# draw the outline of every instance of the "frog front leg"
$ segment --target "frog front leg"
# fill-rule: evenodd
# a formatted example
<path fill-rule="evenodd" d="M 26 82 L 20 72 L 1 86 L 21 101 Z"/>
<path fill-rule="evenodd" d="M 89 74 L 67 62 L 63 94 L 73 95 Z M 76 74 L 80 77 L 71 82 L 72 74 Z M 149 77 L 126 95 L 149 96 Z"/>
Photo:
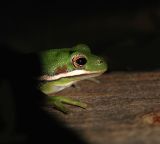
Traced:
<path fill-rule="evenodd" d="M 50 82 L 44 83 L 40 86 L 41 91 L 48 96 L 47 101 L 48 103 L 52 105 L 58 110 L 62 111 L 63 113 L 67 113 L 70 111 L 64 106 L 65 104 L 77 106 L 85 109 L 87 106 L 86 104 L 81 102 L 77 100 L 72 99 L 64 96 L 55 96 L 55 92 L 56 93 L 66 88 L 67 87 L 71 86 L 70 85 L 66 86 L 59 86 L 55 85 L 55 82 L 54 81 Z"/>
<path fill-rule="evenodd" d="M 87 104 L 80 102 L 80 101 L 65 97 L 66 96 L 51 96 L 49 97 L 48 98 L 48 103 L 52 105 L 58 110 L 64 113 L 69 113 L 69 110 L 63 105 L 66 104 L 77 106 L 85 109 L 87 106 Z"/>

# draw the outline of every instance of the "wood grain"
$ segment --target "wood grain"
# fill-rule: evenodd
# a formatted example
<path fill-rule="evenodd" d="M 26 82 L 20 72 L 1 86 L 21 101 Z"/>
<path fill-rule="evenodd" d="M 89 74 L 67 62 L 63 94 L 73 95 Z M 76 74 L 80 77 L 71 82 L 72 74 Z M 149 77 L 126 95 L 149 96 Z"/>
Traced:
<path fill-rule="evenodd" d="M 73 111 L 67 115 L 57 111 L 50 107 L 47 108 L 49 113 L 53 114 L 69 128 L 74 129 L 87 143 L 96 144 L 136 144 L 140 143 L 141 144 L 145 143 L 150 144 L 150 143 L 159 144 L 160 142 L 160 77 L 160 71 L 155 71 L 151 72 L 114 72 L 106 73 L 98 78 L 101 82 L 98 84 L 87 80 L 79 82 L 80 89 L 76 89 L 72 87 L 68 88 L 57 94 L 74 98 L 74 99 L 78 99 L 88 104 L 87 109 L 83 109 L 76 107 L 67 105 L 65 106 Z"/>

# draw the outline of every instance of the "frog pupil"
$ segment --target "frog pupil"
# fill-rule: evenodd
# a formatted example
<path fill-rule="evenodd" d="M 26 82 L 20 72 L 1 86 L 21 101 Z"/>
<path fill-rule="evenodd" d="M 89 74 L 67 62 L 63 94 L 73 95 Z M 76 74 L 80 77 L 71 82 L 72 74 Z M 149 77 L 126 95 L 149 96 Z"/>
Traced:
<path fill-rule="evenodd" d="M 80 58 L 76 60 L 76 63 L 80 65 L 85 65 L 87 62 L 86 58 Z"/>

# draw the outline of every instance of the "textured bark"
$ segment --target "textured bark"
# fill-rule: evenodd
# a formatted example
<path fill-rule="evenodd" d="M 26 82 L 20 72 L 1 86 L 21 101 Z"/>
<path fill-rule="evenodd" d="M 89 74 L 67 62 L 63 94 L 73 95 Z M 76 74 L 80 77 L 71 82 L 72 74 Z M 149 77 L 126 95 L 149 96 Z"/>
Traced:
<path fill-rule="evenodd" d="M 118 144 L 139 144 L 148 143 L 160 144 L 160 79 L 160 71 L 155 71 L 153 72 L 121 72 L 107 73 L 99 77 L 100 83 L 98 84 L 87 80 L 79 82 L 80 89 L 76 89 L 71 87 L 57 94 L 58 95 L 62 95 L 78 99 L 88 104 L 88 109 L 83 109 L 76 107 L 67 105 L 65 106 L 73 111 L 71 113 L 66 115 L 51 108 L 52 107 L 47 108 L 50 113 L 56 115 L 59 120 L 65 123 L 64 124 L 68 127 L 72 129 L 80 135 L 86 142 L 94 144 Z"/>

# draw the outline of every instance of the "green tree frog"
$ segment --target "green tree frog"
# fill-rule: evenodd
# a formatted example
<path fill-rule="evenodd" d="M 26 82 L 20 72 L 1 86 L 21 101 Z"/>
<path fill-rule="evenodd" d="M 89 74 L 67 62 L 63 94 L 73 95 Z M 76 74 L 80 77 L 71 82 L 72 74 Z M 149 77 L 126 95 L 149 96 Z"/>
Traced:
<path fill-rule="evenodd" d="M 38 53 L 39 59 L 40 57 L 40 61 L 42 72 L 42 73 L 38 79 L 39 79 L 40 83 L 38 88 L 45 94 L 49 96 L 49 102 L 57 109 L 65 113 L 69 112 L 68 111 L 64 105 L 64 104 L 68 104 L 78 106 L 82 108 L 86 108 L 86 104 L 74 99 L 68 98 L 64 96 L 54 96 L 55 93 L 60 91 L 66 88 L 71 86 L 81 80 L 88 79 L 98 76 L 105 72 L 107 69 L 107 65 L 103 58 L 97 56 L 93 54 L 92 54 L 90 49 L 87 45 L 83 44 L 79 44 L 71 48 L 53 49 L 42 51 Z"/>

